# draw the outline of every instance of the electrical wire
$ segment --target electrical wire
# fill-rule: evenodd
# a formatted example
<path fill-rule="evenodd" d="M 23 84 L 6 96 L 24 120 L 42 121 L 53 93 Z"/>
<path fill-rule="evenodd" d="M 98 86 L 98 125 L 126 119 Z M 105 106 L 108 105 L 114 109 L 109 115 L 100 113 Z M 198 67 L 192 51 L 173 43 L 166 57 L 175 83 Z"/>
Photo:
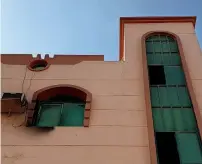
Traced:
<path fill-rule="evenodd" d="M 28 107 L 28 102 L 26 105 L 25 111 L 25 115 L 24 119 L 22 123 L 18 125 L 14 125 L 14 123 L 12 123 L 12 126 L 15 128 L 20 127 L 26 123 L 27 119 L 27 115 Z M 23 114 L 24 114 L 24 113 L 23 112 Z M 14 120 L 15 122 L 15 119 Z"/>
<path fill-rule="evenodd" d="M 35 75 L 35 72 L 33 72 L 32 76 L 29 81 L 29 85 L 25 93 L 24 92 L 25 96 L 31 87 L 31 84 L 33 79 Z"/>
<path fill-rule="evenodd" d="M 23 78 L 22 85 L 22 94 L 24 89 L 24 84 L 26 77 L 28 68 L 27 67 L 26 65 L 25 67 L 25 74 Z"/>
<path fill-rule="evenodd" d="M 25 93 L 24 90 L 24 83 L 26 79 L 27 71 L 28 70 L 26 66 L 25 71 L 25 73 L 22 84 L 22 94 L 27 95 L 27 93 L 29 90 L 31 86 L 31 83 L 35 75 L 35 73 L 34 71 L 30 79 L 28 88 L 27 89 Z M 25 113 L 22 113 L 25 115 L 24 119 L 22 123 L 18 125 L 14 125 L 14 123 L 12 123 L 12 126 L 16 128 L 16 127 L 20 127 L 26 123 L 27 119 L 28 105 L 28 103 L 26 103 L 25 109 Z"/>

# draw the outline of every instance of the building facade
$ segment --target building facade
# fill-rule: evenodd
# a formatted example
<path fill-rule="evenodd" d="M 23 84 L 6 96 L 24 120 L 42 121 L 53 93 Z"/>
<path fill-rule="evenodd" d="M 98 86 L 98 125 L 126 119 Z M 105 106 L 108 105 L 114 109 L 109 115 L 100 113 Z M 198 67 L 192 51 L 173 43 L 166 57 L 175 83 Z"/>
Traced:
<path fill-rule="evenodd" d="M 104 60 L 104 55 L 88 55 L 68 56 L 56 55 L 51 59 L 47 54 L 44 60 L 39 55 L 34 59 L 31 54 L 1 54 L 1 75 L 2 89 L 1 110 L 2 164 L 42 164 L 46 163 L 53 164 L 58 163 L 87 164 L 165 164 L 169 163 L 176 164 L 202 164 L 202 147 L 201 143 L 202 131 L 202 53 L 195 32 L 196 17 L 129 17 L 120 19 L 120 61 L 109 62 Z"/>

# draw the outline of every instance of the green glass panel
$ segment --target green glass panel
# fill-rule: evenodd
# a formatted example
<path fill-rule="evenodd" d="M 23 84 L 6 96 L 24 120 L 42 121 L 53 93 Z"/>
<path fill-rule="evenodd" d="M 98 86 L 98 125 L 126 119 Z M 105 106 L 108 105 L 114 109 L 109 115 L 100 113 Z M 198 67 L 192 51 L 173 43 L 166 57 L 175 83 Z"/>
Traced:
<path fill-rule="evenodd" d="M 154 35 L 148 38 L 148 39 L 152 41 L 159 41 L 160 40 L 160 36 L 158 35 Z"/>
<path fill-rule="evenodd" d="M 170 47 L 168 43 L 166 42 L 162 42 L 161 45 L 162 43 L 161 47 L 162 45 L 162 52 L 170 52 Z"/>
<path fill-rule="evenodd" d="M 160 42 L 153 42 L 154 53 L 155 52 L 162 52 L 162 50 Z"/>
<path fill-rule="evenodd" d="M 190 106 L 189 103 L 188 101 L 187 103 L 186 95 L 181 96 L 182 93 L 186 93 L 184 91 L 183 87 L 151 87 L 151 94 L 152 106 L 154 107 L 158 106 L 165 107 L 179 107 L 184 106 L 182 107 Z"/>
<path fill-rule="evenodd" d="M 80 105 L 75 103 L 66 103 L 65 105 L 64 103 L 64 108 L 62 112 L 61 124 L 59 125 L 64 126 L 83 126 L 84 114 L 84 109 L 85 109 L 84 105 Z"/>
<path fill-rule="evenodd" d="M 152 42 L 146 42 L 146 52 L 154 53 L 153 52 L 153 46 Z"/>
<path fill-rule="evenodd" d="M 162 110 L 163 114 L 164 122 L 165 128 L 164 126 L 164 131 L 174 131 L 175 123 L 175 121 L 173 115 L 173 110 L 171 109 L 164 109 Z"/>
<path fill-rule="evenodd" d="M 182 107 L 180 105 L 178 92 L 178 88 L 174 87 L 167 87 L 167 94 L 169 95 L 167 95 L 169 103 L 169 106 L 174 107 Z"/>
<path fill-rule="evenodd" d="M 161 106 L 162 107 L 191 107 L 191 103 L 188 92 L 187 91 L 186 87 L 151 87 L 151 98 L 152 106 L 155 107 Z"/>
<path fill-rule="evenodd" d="M 175 65 L 180 65 L 181 61 L 180 62 L 180 57 L 178 53 L 178 46 L 175 40 L 172 38 L 168 36 L 164 35 L 156 35 L 148 38 L 146 42 L 146 49 L 147 53 L 153 54 L 154 55 L 154 53 L 157 54 L 161 54 L 161 55 L 152 56 L 148 56 L 148 64 L 162 64 L 166 65 L 170 64 Z"/>
<path fill-rule="evenodd" d="M 172 109 L 172 115 L 174 119 L 173 118 L 174 122 L 174 125 L 173 130 L 176 131 L 184 131 L 186 125 L 185 124 L 185 120 L 183 120 L 183 114 L 182 116 L 183 110 L 184 109 Z"/>
<path fill-rule="evenodd" d="M 148 65 L 160 65 L 162 62 L 161 57 L 163 56 L 159 53 L 154 53 L 156 54 L 148 54 L 147 57 L 147 61 Z"/>
<path fill-rule="evenodd" d="M 160 102 L 160 106 L 165 106 L 163 107 L 167 106 L 170 106 L 168 94 L 168 88 L 166 87 L 159 87 L 158 91 L 159 91 Z"/>
<path fill-rule="evenodd" d="M 159 40 L 162 42 L 166 42 L 167 40 L 167 36 L 165 35 L 160 35 Z"/>
<path fill-rule="evenodd" d="M 169 64 L 174 65 L 181 65 L 181 59 L 178 53 L 171 53 L 170 56 L 170 61 L 171 63 Z"/>
<path fill-rule="evenodd" d="M 153 53 L 147 53 L 147 59 L 148 65 L 154 64 L 159 65 L 159 64 L 168 65 L 175 65 L 173 66 L 181 65 L 181 63 L 180 56 L 176 53 L 172 53 L 172 54 L 168 52 L 166 53 L 157 52 Z"/>
<path fill-rule="evenodd" d="M 181 163 L 184 164 L 202 164 L 202 160 L 201 143 L 200 144 L 199 139 L 196 133 L 177 133 L 176 135 L 176 139 L 177 143 L 178 151 Z"/>
<path fill-rule="evenodd" d="M 165 66 L 164 68 L 166 80 L 166 84 L 169 85 L 183 85 L 185 84 L 185 80 L 183 71 L 181 67 L 182 66 Z"/>
<path fill-rule="evenodd" d="M 178 46 L 176 42 L 171 42 L 169 43 L 170 47 L 170 51 L 173 52 L 178 52 Z"/>
<path fill-rule="evenodd" d="M 179 87 L 178 89 L 179 99 L 180 105 L 184 107 L 191 107 L 192 104 L 190 98 L 189 99 L 189 94 L 187 88 L 185 87 Z"/>
<path fill-rule="evenodd" d="M 153 108 L 152 111 L 154 123 L 154 128 L 156 132 L 164 132 L 179 131 L 183 132 L 190 131 L 196 131 L 197 127 L 195 122 L 195 118 L 192 109 L 188 108 L 187 109 L 171 108 L 163 108 L 159 109 L 157 108 Z"/>
<path fill-rule="evenodd" d="M 167 35 L 167 39 L 170 41 L 175 41 L 172 37 L 168 36 Z"/>
<path fill-rule="evenodd" d="M 152 109 L 153 120 L 154 126 L 154 130 L 157 132 L 161 132 L 165 131 L 164 124 L 163 111 L 164 110 L 160 109 L 154 108 L 156 109 Z"/>
<path fill-rule="evenodd" d="M 162 62 L 163 65 L 167 65 L 171 64 L 171 56 L 169 52 L 161 54 Z"/>
<path fill-rule="evenodd" d="M 196 120 L 194 112 L 192 108 L 184 108 L 182 112 L 182 116 L 184 120 L 185 124 L 184 130 L 187 131 L 196 131 L 197 129 Z"/>
<path fill-rule="evenodd" d="M 39 111 L 37 125 L 35 126 L 42 127 L 54 127 L 59 125 L 61 114 L 62 105 L 60 104 L 45 104 L 41 105 L 41 106 Z"/>
<path fill-rule="evenodd" d="M 158 106 L 160 106 L 159 97 L 158 92 L 158 88 L 156 87 L 150 87 L 151 97 L 151 103 L 153 107 Z"/>

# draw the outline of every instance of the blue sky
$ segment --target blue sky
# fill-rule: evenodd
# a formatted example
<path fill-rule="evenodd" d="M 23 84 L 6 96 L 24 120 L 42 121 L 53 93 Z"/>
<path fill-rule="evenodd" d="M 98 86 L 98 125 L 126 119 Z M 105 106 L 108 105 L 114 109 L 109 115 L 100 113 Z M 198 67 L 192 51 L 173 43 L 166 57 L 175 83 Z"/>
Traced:
<path fill-rule="evenodd" d="M 60 54 L 101 54 L 105 55 L 105 60 L 118 60 L 119 53 L 119 17 L 126 16 L 197 16 L 196 32 L 198 37 L 199 42 L 202 48 L 202 0 L 1 0 L 1 53 L 28 53 L 35 54 L 39 53 Z"/>

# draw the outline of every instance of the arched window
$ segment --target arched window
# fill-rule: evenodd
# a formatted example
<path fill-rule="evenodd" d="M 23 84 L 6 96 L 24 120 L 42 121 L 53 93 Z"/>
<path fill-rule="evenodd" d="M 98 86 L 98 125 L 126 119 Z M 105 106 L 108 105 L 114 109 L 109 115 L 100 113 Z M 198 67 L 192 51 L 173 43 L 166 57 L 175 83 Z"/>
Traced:
<path fill-rule="evenodd" d="M 152 113 L 154 129 L 155 138 L 156 142 L 156 148 L 158 159 L 159 164 L 170 163 L 180 164 L 181 163 L 185 163 L 189 164 L 194 163 L 202 163 L 202 154 L 200 137 L 191 99 L 190 95 L 188 91 L 186 80 L 181 60 L 180 53 L 177 40 L 172 35 L 165 33 L 153 33 L 145 38 L 147 67 L 149 79 L 150 98 Z"/>
<path fill-rule="evenodd" d="M 92 96 L 89 92 L 82 88 L 74 86 L 68 85 L 61 85 L 57 86 L 53 86 L 45 88 L 42 89 L 38 91 L 33 95 L 32 104 L 29 110 L 27 126 L 45 127 L 66 126 L 83 126 L 88 127 L 89 125 L 90 113 L 90 109 Z"/>

